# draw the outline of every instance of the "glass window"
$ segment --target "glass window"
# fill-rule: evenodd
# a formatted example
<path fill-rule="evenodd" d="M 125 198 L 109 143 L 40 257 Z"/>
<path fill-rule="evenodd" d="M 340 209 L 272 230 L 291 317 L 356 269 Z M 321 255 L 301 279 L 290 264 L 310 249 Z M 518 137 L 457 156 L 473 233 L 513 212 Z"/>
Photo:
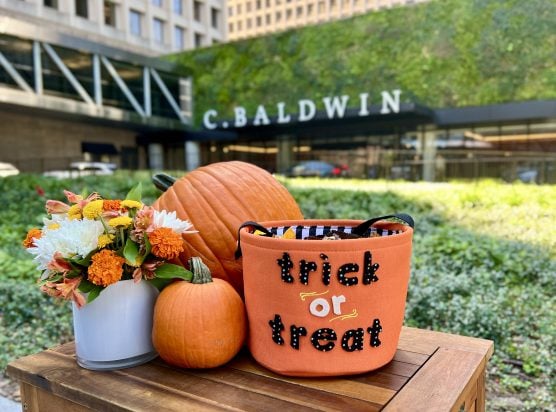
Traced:
<path fill-rule="evenodd" d="M 76 15 L 84 18 L 88 18 L 88 1 L 86 0 L 75 0 L 75 9 Z"/>
<path fill-rule="evenodd" d="M 142 31 L 141 29 L 142 21 L 142 14 L 139 12 L 135 10 L 130 10 L 129 16 L 130 18 L 130 30 L 131 34 L 138 36 L 140 36 Z"/>
<path fill-rule="evenodd" d="M 198 48 L 202 46 L 203 44 L 203 35 L 198 33 L 195 33 L 194 38 L 195 43 L 195 47 Z"/>
<path fill-rule="evenodd" d="M 231 24 L 230 22 L 228 31 L 231 33 L 233 33 L 234 29 L 234 26 L 232 22 Z"/>
<path fill-rule="evenodd" d="M 163 6 L 163 4 L 162 0 L 152 0 L 152 3 L 154 6 L 161 7 Z"/>
<path fill-rule="evenodd" d="M 202 3 L 198 1 L 194 1 L 194 20 L 199 21 L 199 23 L 202 19 Z"/>
<path fill-rule="evenodd" d="M 211 24 L 213 28 L 218 29 L 219 27 L 220 13 L 218 9 L 212 8 L 211 9 Z"/>
<path fill-rule="evenodd" d="M 177 50 L 183 50 L 185 45 L 184 40 L 185 30 L 181 27 L 175 26 L 174 29 L 174 49 Z"/>
<path fill-rule="evenodd" d="M 228 16 L 233 16 L 233 7 L 229 7 L 228 10 Z"/>
<path fill-rule="evenodd" d="M 56 0 L 44 0 L 44 6 L 56 9 L 58 8 L 58 1 Z"/>
<path fill-rule="evenodd" d="M 173 9 L 174 13 L 178 15 L 182 15 L 183 13 L 183 0 L 173 0 Z"/>
<path fill-rule="evenodd" d="M 154 18 L 153 21 L 153 36 L 156 43 L 162 44 L 164 41 L 164 22 L 158 18 Z"/>
<path fill-rule="evenodd" d="M 116 27 L 116 4 L 111 1 L 104 0 L 104 23 L 109 26 Z"/>

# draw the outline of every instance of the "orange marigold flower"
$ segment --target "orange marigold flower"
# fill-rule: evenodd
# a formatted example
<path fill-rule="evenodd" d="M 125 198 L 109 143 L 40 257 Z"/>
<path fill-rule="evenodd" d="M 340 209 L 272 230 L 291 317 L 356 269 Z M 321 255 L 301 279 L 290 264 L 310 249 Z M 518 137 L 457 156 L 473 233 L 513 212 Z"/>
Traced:
<path fill-rule="evenodd" d="M 183 239 L 181 235 L 176 233 L 171 229 L 166 227 L 160 227 L 148 234 L 148 238 L 151 245 L 153 254 L 158 257 L 169 260 L 176 258 L 184 249 Z"/>
<path fill-rule="evenodd" d="M 106 211 L 119 211 L 121 208 L 121 201 L 119 200 L 104 200 L 103 205 L 103 210 Z"/>
<path fill-rule="evenodd" d="M 104 249 L 91 256 L 92 263 L 88 269 L 88 278 L 92 283 L 105 287 L 118 281 L 121 279 L 123 272 L 123 265 L 126 260 L 122 257 L 117 255 L 113 250 Z"/>
<path fill-rule="evenodd" d="M 24 241 L 23 242 L 23 246 L 26 248 L 34 247 L 34 240 L 36 239 L 40 239 L 42 235 L 42 231 L 37 228 L 33 228 L 28 231 L 28 232 Z"/>

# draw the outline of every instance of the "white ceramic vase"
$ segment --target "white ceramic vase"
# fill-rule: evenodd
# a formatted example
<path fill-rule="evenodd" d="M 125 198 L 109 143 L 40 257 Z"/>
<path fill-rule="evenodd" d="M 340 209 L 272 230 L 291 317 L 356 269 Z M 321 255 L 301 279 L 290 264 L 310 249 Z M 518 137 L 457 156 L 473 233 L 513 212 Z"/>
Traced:
<path fill-rule="evenodd" d="M 73 303 L 73 319 L 77 361 L 80 366 L 93 370 L 112 370 L 135 366 L 149 361 L 158 356 L 152 344 L 152 330 L 154 305 L 159 291 L 146 281 L 136 283 L 132 280 L 123 280 L 110 285 L 92 302 L 79 309 Z"/>

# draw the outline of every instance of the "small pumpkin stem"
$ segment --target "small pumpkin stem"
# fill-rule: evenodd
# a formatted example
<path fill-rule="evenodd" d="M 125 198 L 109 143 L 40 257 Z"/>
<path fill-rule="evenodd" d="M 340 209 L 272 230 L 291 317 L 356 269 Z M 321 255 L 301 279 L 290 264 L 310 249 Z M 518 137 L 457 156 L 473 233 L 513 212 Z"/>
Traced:
<path fill-rule="evenodd" d="M 202 260 L 200 257 L 191 257 L 188 262 L 190 269 L 193 275 L 191 282 L 195 284 L 203 284 L 212 282 L 212 278 L 210 270 L 206 264 Z"/>
<path fill-rule="evenodd" d="M 152 176 L 152 181 L 155 186 L 155 187 L 164 192 L 168 190 L 177 180 L 175 177 L 163 173 L 159 173 Z"/>

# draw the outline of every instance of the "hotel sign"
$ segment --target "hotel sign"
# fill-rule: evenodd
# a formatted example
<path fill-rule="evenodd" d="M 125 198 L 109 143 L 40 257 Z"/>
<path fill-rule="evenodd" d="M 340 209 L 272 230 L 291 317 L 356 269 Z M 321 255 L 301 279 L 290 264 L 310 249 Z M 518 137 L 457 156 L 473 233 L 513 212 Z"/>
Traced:
<path fill-rule="evenodd" d="M 273 124 L 286 124 L 294 122 L 308 122 L 314 119 L 317 111 L 317 104 L 314 100 L 308 99 L 302 99 L 297 102 L 297 114 L 290 114 L 291 107 L 286 107 L 286 103 L 280 102 L 276 104 L 277 117 L 271 120 L 264 105 L 258 105 L 253 118 L 248 118 L 248 114 L 245 108 L 241 106 L 234 107 L 234 116 L 232 120 L 217 121 L 218 113 L 215 109 L 210 109 L 205 112 L 203 116 L 203 124 L 205 128 L 210 130 L 220 128 L 240 128 L 248 126 L 263 126 Z M 329 96 L 322 99 L 324 110 L 328 119 L 339 119 L 344 117 L 350 98 L 347 94 L 340 96 Z M 401 91 L 397 89 L 390 92 L 386 91 L 381 91 L 381 107 L 380 114 L 398 113 L 400 109 L 400 99 Z M 358 116 L 362 117 L 370 115 L 369 106 L 369 93 L 360 93 L 358 97 Z"/>

